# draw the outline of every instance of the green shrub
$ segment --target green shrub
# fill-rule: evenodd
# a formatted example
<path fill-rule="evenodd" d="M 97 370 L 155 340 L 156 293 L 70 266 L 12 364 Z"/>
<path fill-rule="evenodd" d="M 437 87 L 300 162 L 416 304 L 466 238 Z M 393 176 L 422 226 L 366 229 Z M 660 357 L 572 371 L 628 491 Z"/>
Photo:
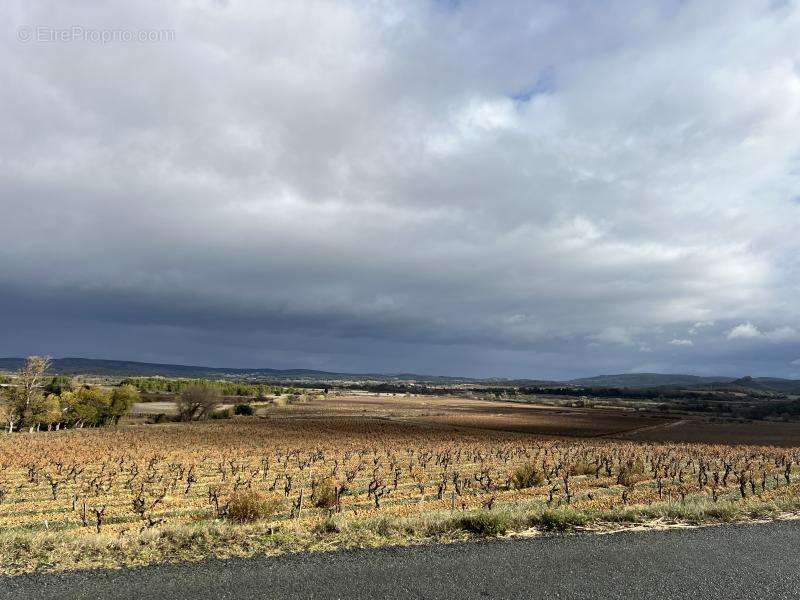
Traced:
<path fill-rule="evenodd" d="M 340 533 L 347 528 L 347 523 L 341 516 L 330 516 L 314 526 L 313 531 L 318 534 L 333 533 Z"/>
<path fill-rule="evenodd" d="M 351 523 L 350 528 L 356 531 L 368 531 L 383 537 L 387 537 L 395 535 L 401 530 L 400 521 L 397 517 L 391 517 L 387 515 L 381 515 L 377 517 L 365 520 L 356 520 Z"/>
<path fill-rule="evenodd" d="M 541 472 L 531 463 L 526 463 L 516 468 L 511 475 L 510 481 L 513 487 L 517 489 L 523 489 L 537 486 L 542 484 L 544 480 Z"/>
<path fill-rule="evenodd" d="M 588 520 L 588 516 L 573 509 L 549 509 L 533 517 L 530 524 L 547 531 L 567 531 L 587 524 Z"/>
<path fill-rule="evenodd" d="M 231 408 L 226 408 L 226 409 L 214 412 L 210 415 L 212 419 L 228 419 L 232 418 L 233 412 Z"/>
<path fill-rule="evenodd" d="M 247 416 L 252 416 L 255 412 L 252 406 L 248 404 L 241 403 L 235 405 L 234 410 L 234 415 Z"/>
<path fill-rule="evenodd" d="M 502 535 L 508 531 L 511 523 L 511 520 L 508 514 L 500 512 L 482 511 L 464 515 L 457 518 L 457 523 L 460 528 L 466 531 L 477 534 L 490 536 L 495 535 Z"/>
<path fill-rule="evenodd" d="M 740 517 L 740 509 L 734 504 L 723 503 L 721 504 L 713 504 L 705 508 L 705 514 L 710 518 L 725 522 L 730 522 Z M 768 516 L 772 513 L 769 506 L 754 507 L 749 511 L 749 515 L 753 518 L 762 518 Z"/>

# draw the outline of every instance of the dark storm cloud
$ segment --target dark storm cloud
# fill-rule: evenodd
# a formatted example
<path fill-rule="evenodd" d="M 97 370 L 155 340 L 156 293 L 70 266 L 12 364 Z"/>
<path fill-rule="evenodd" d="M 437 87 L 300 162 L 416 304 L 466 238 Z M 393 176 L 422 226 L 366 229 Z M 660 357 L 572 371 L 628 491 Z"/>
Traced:
<path fill-rule="evenodd" d="M 723 3 L 693 3 L 426 3 L 224 3 L 71 5 L 60 1 L 5 4 L 0 77 L 0 354 L 50 353 L 231 365 L 553 377 L 634 370 L 800 375 L 798 257 L 800 125 L 800 8 L 790 2 L 776 9 L 769 2 Z M 20 38 L 38 28 L 173 32 L 154 42 L 37 41 Z"/>

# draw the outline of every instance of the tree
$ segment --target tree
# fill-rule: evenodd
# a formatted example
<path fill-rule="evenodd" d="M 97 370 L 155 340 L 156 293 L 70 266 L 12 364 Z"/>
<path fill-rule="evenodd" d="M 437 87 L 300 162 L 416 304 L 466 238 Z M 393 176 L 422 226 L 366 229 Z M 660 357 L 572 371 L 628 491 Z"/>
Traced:
<path fill-rule="evenodd" d="M 6 388 L 4 393 L 0 399 L 0 416 L 8 433 L 12 433 L 15 427 L 21 422 L 23 413 L 20 409 L 21 402 L 19 390 L 15 387 L 10 388 Z"/>
<path fill-rule="evenodd" d="M 10 427 L 8 421 L 10 413 L 8 407 L 6 403 L 5 398 L 0 398 L 0 421 L 1 419 L 5 427 Z M 10 434 L 10 428 L 9 431 Z"/>
<path fill-rule="evenodd" d="M 37 416 L 37 422 L 47 425 L 48 432 L 56 424 L 60 422 L 62 418 L 62 414 L 60 398 L 58 395 L 50 394 L 46 396 L 41 404 L 40 410 Z"/>
<path fill-rule="evenodd" d="M 74 392 L 70 391 L 65 391 L 59 396 L 59 400 L 62 416 L 65 426 L 75 421 L 75 407 L 76 401 Z"/>
<path fill-rule="evenodd" d="M 130 386 L 122 386 L 111 391 L 99 387 L 84 385 L 80 387 L 73 384 L 75 391 L 63 391 L 60 395 L 54 394 L 42 395 L 25 407 L 23 390 L 19 387 L 9 389 L 0 407 L 0 417 L 10 433 L 20 423 L 24 423 L 33 431 L 38 431 L 42 425 L 46 425 L 48 431 L 54 428 L 60 429 L 61 425 L 78 427 L 91 426 L 99 426 L 118 421 L 139 398 L 139 392 Z"/>
<path fill-rule="evenodd" d="M 22 410 L 23 414 L 27 411 L 36 409 L 35 405 L 42 397 L 47 372 L 51 365 L 50 357 L 31 356 L 26 361 L 25 365 L 17 374 L 17 387 L 21 393 Z"/>
<path fill-rule="evenodd" d="M 114 389 L 111 394 L 110 411 L 110 418 L 113 419 L 114 423 L 118 423 L 120 418 L 126 414 L 135 403 L 139 401 L 140 397 L 139 391 L 132 385 L 126 384 Z"/>
<path fill-rule="evenodd" d="M 57 375 L 52 377 L 50 381 L 46 386 L 46 391 L 55 395 L 59 395 L 66 391 L 73 391 L 73 380 L 67 376 L 61 375 Z"/>
<path fill-rule="evenodd" d="M 234 410 L 234 414 L 242 416 L 251 416 L 255 413 L 254 409 L 251 405 L 243 403 L 235 404 Z"/>
<path fill-rule="evenodd" d="M 192 384 L 182 391 L 178 399 L 178 404 L 179 418 L 184 421 L 198 420 L 208 418 L 214 411 L 221 402 L 221 398 L 217 389 L 207 384 L 201 383 L 196 384 Z"/>
<path fill-rule="evenodd" d="M 34 429 L 38 431 L 42 423 L 46 424 L 52 415 L 53 405 L 51 399 L 54 395 L 50 394 L 46 396 L 40 395 L 33 399 L 23 413 L 23 421 L 29 428 L 32 433 Z M 58 401 L 55 397 L 55 407 L 58 408 Z"/>
<path fill-rule="evenodd" d="M 97 387 L 84 387 L 71 394 L 70 398 L 71 404 L 70 409 L 71 415 L 76 427 L 82 427 L 85 425 L 100 425 L 105 423 L 110 416 L 111 394 Z"/>

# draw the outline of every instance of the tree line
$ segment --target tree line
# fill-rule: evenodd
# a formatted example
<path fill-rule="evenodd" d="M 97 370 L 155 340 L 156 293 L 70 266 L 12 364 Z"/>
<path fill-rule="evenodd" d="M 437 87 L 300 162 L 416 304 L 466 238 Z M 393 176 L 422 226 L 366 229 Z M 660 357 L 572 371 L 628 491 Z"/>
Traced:
<path fill-rule="evenodd" d="M 151 394 L 181 394 L 187 389 L 198 385 L 214 389 L 220 396 L 231 396 L 251 398 L 266 398 L 273 395 L 300 393 L 293 388 L 287 388 L 266 384 L 250 383 L 224 380 L 184 379 L 157 377 L 132 377 L 126 379 L 121 383 L 133 386 L 142 393 Z"/>
<path fill-rule="evenodd" d="M 133 385 L 121 385 L 110 390 L 95 386 L 85 385 L 62 376 L 50 377 L 48 371 L 51 365 L 49 358 L 34 356 L 28 358 L 25 364 L 2 390 L 0 397 L 0 417 L 7 433 L 27 429 L 31 431 L 50 430 L 71 427 L 98 426 L 117 423 L 139 399 L 139 392 Z"/>

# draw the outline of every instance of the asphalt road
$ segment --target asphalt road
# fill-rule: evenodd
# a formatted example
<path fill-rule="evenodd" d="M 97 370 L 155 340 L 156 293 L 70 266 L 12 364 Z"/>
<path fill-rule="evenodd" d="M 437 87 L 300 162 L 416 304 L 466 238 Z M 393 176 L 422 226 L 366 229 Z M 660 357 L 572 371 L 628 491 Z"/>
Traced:
<path fill-rule="evenodd" d="M 193 564 L 163 565 L 134 569 L 0 578 L 0 597 L 18 600 L 51 598 L 214 600 L 269 598 L 316 599 L 442 598 L 463 600 L 475 598 L 666 599 L 800 599 L 800 521 L 758 525 L 717 526 L 699 529 L 620 533 L 609 535 L 585 534 L 404 548 L 208 561 Z"/>

